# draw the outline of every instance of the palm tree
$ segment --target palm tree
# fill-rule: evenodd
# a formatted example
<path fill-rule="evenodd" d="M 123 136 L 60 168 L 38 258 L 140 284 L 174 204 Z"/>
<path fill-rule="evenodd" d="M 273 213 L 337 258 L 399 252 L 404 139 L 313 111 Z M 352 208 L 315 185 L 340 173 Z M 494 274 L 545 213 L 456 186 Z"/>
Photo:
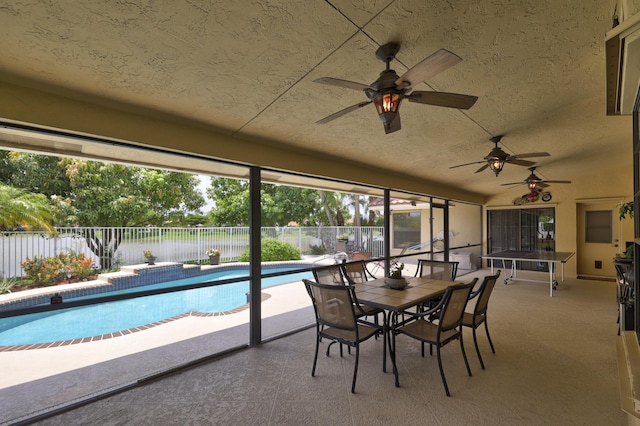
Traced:
<path fill-rule="evenodd" d="M 29 193 L 19 189 L 0 183 L 0 230 L 11 229 L 20 226 L 24 226 L 36 229 L 43 229 L 52 234 L 56 233 L 51 222 L 53 217 L 51 207 L 46 197 L 42 194 Z"/>
<path fill-rule="evenodd" d="M 319 191 L 320 198 L 323 209 L 327 216 L 330 226 L 344 226 L 344 222 L 345 222 L 343 210 L 345 206 L 345 194 L 336 192 L 331 192 Z M 335 212 L 335 217 L 334 219 L 333 212 Z"/>

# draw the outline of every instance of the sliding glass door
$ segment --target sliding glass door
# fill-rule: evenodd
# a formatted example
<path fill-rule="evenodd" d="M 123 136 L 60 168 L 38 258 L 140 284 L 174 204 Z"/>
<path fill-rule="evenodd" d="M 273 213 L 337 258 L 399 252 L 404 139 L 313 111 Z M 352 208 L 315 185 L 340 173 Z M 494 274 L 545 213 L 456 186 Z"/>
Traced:
<path fill-rule="evenodd" d="M 491 210 L 487 211 L 488 247 L 488 253 L 495 253 L 508 250 L 525 251 L 555 251 L 555 208 L 511 209 Z M 547 263 L 533 262 L 521 262 L 520 268 L 529 270 L 548 271 Z"/>

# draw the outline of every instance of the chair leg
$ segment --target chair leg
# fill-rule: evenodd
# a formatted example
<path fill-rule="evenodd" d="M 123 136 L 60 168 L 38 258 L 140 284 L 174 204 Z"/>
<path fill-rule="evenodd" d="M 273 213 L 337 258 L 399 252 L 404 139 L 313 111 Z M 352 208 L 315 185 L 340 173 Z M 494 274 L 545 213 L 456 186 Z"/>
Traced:
<path fill-rule="evenodd" d="M 359 344 L 356 344 L 355 348 L 356 352 L 355 357 L 354 371 L 353 375 L 351 392 L 355 394 L 355 386 L 356 382 L 357 374 L 359 359 Z"/>
<path fill-rule="evenodd" d="M 472 327 L 473 336 L 475 348 L 481 365 L 482 370 L 483 369 L 485 369 L 485 366 L 482 359 L 477 340 L 476 327 Z"/>
<path fill-rule="evenodd" d="M 469 376 L 471 377 L 472 375 L 466 354 L 466 353 L 463 342 L 463 336 L 462 331 L 459 336 L 460 343 L 461 347 L 461 349 L 467 370 Z"/>
<path fill-rule="evenodd" d="M 450 396 L 450 394 L 446 380 L 442 364 L 441 357 L 440 345 L 438 345 L 437 348 L 437 356 L 438 364 L 442 380 L 444 385 L 445 391 L 447 396 Z"/>
<path fill-rule="evenodd" d="M 317 363 L 318 354 L 319 350 L 319 346 L 321 338 L 320 334 L 319 336 L 318 334 L 316 340 L 316 345 L 314 358 L 312 370 L 312 377 L 315 376 L 315 372 Z"/>
<path fill-rule="evenodd" d="M 331 341 L 327 347 L 326 354 L 326 356 L 330 356 L 330 349 L 333 344 L 337 342 L 334 340 L 335 341 Z"/>
<path fill-rule="evenodd" d="M 489 343 L 493 353 L 495 354 L 495 350 L 489 332 L 487 320 L 486 315 L 485 318 L 484 322 L 485 326 L 485 329 Z"/>

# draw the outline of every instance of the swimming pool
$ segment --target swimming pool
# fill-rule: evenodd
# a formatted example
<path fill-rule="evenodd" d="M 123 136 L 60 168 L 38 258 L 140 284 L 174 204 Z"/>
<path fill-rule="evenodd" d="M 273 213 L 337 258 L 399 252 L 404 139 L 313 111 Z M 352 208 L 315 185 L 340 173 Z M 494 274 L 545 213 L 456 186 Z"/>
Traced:
<path fill-rule="evenodd" d="M 229 311 L 247 303 L 246 294 L 249 290 L 249 281 L 241 282 L 144 297 L 48 312 L 38 313 L 3 319 L 0 323 L 0 346 L 10 346 L 65 341 L 109 334 L 150 324 L 190 312 L 212 313 Z M 188 284 L 247 276 L 248 270 L 237 268 L 215 272 L 209 275 L 173 281 L 102 294 L 101 296 L 119 294 L 135 291 L 159 289 Z M 262 288 L 313 277 L 310 271 L 262 279 Z M 296 265 L 292 267 L 263 268 L 263 273 L 273 273 L 299 269 L 305 266 Z"/>

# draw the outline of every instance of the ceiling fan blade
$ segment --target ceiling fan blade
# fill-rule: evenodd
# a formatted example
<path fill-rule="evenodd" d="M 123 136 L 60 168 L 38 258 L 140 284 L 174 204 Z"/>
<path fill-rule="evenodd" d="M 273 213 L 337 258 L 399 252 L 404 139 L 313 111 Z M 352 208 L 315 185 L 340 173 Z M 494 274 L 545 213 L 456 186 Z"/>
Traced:
<path fill-rule="evenodd" d="M 537 188 L 545 188 L 549 186 L 545 183 L 546 181 L 544 182 L 537 182 L 536 185 Z"/>
<path fill-rule="evenodd" d="M 478 98 L 479 97 L 454 93 L 442 92 L 419 91 L 415 91 L 406 97 L 410 102 L 414 102 L 444 107 L 463 109 L 469 109 L 474 105 Z"/>
<path fill-rule="evenodd" d="M 484 170 L 489 167 L 489 164 L 488 163 L 486 164 L 477 170 L 475 173 L 478 173 Z"/>
<path fill-rule="evenodd" d="M 418 63 L 397 79 L 395 83 L 399 89 L 410 89 L 454 65 L 462 61 L 460 57 L 445 49 L 440 49 Z"/>
<path fill-rule="evenodd" d="M 565 184 L 570 184 L 571 182 L 572 181 L 560 180 L 545 180 L 541 182 L 544 183 L 548 183 Z"/>
<path fill-rule="evenodd" d="M 506 183 L 500 185 L 505 186 L 520 185 L 525 184 L 528 182 L 514 182 L 510 183 Z"/>
<path fill-rule="evenodd" d="M 511 155 L 505 162 L 516 165 L 528 167 L 534 164 L 535 164 L 535 162 L 524 160 L 514 159 Z"/>
<path fill-rule="evenodd" d="M 316 124 L 325 124 L 333 120 L 353 111 L 365 106 L 371 103 L 373 101 L 364 101 L 341 110 L 330 115 L 320 120 L 316 121 Z"/>
<path fill-rule="evenodd" d="M 515 157 L 516 159 L 523 158 L 542 157 L 550 156 L 550 154 L 546 152 L 539 152 L 535 153 L 532 153 L 518 154 L 511 156 L 512 158 Z"/>
<path fill-rule="evenodd" d="M 388 134 L 397 131 L 401 129 L 401 124 L 400 115 L 396 113 L 396 116 L 389 125 L 385 124 L 384 126 L 385 130 L 385 133 Z"/>
<path fill-rule="evenodd" d="M 467 163 L 454 166 L 451 166 L 450 169 L 461 167 L 469 165 L 484 163 L 486 161 L 482 160 L 484 161 L 479 161 Z"/>
<path fill-rule="evenodd" d="M 364 90 L 370 88 L 369 85 L 351 81 L 340 79 L 328 77 L 321 77 L 313 81 L 316 83 L 325 84 L 335 86 L 357 90 Z"/>

